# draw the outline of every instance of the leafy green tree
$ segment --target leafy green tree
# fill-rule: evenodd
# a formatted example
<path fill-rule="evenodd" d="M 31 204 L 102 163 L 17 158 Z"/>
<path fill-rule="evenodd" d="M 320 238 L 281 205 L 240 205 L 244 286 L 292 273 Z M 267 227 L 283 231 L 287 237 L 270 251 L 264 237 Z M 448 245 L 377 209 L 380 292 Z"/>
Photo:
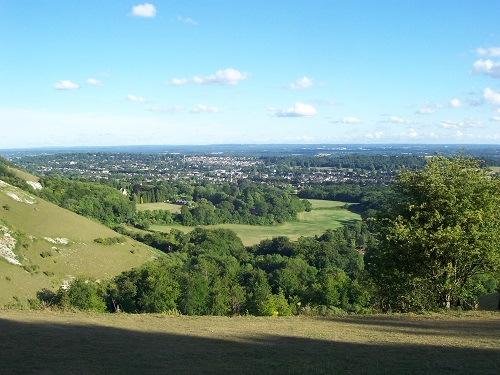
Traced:
<path fill-rule="evenodd" d="M 500 180 L 487 170 L 480 168 L 478 161 L 461 155 L 450 159 L 438 155 L 429 159 L 424 169 L 417 171 L 404 171 L 400 174 L 394 187 L 395 199 L 388 203 L 385 210 L 381 211 L 373 222 L 378 243 L 368 249 L 366 256 L 367 268 L 378 290 L 381 306 L 386 309 L 405 310 L 431 309 L 456 305 L 472 277 L 479 274 L 496 272 L 500 266 Z"/>
<path fill-rule="evenodd" d="M 63 308 L 72 308 L 80 310 L 102 312 L 106 311 L 106 305 L 100 285 L 95 280 L 90 278 L 78 277 L 70 283 L 67 289 L 60 288 L 56 296 L 56 303 Z"/>

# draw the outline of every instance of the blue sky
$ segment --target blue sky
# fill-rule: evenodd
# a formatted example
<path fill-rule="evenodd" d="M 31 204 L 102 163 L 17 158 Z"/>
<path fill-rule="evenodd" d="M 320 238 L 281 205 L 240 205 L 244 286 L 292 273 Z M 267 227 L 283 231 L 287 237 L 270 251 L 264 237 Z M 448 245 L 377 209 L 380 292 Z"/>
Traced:
<path fill-rule="evenodd" d="M 1 2 L 0 14 L 0 148 L 90 145 L 261 143 L 500 143 L 500 0 L 340 1 L 329 0 L 251 1 L 166 1 L 25 0 Z"/>

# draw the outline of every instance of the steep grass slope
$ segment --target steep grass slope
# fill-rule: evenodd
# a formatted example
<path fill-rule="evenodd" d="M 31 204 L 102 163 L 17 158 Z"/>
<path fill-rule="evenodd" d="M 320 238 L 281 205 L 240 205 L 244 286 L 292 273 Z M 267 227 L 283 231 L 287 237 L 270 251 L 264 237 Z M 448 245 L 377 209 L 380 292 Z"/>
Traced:
<path fill-rule="evenodd" d="M 84 275 L 102 279 L 111 277 L 123 271 L 140 265 L 158 256 L 158 253 L 142 244 L 127 238 L 121 243 L 110 245 L 97 244 L 94 240 L 99 238 L 119 237 L 119 234 L 100 224 L 63 209 L 0 180 L 0 307 L 15 304 L 24 304 L 28 298 L 34 298 L 37 291 L 44 288 L 56 290 L 77 275 Z"/>

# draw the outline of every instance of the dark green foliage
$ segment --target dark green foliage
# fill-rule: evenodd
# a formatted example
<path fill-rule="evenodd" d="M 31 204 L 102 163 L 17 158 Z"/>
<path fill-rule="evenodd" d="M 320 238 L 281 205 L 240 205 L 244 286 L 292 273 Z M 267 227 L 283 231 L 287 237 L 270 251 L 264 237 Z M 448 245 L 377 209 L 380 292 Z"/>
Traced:
<path fill-rule="evenodd" d="M 123 236 L 118 236 L 120 237 L 116 237 L 98 238 L 94 239 L 94 242 L 99 243 L 105 245 L 111 245 L 115 244 L 124 243 L 126 240 L 127 239 Z"/>
<path fill-rule="evenodd" d="M 126 272 L 115 278 L 108 287 L 108 296 L 110 308 L 114 311 L 119 310 L 134 313 L 142 313 L 165 312 L 176 309 L 177 305 L 176 302 L 180 293 L 179 285 L 170 269 L 160 262 L 154 262 L 146 265 L 136 270 Z"/>
<path fill-rule="evenodd" d="M 450 160 L 439 155 L 429 159 L 425 169 L 417 172 L 405 171 L 399 177 L 394 189 L 397 195 L 378 216 L 374 222 L 378 243 L 369 248 L 367 254 L 367 268 L 377 288 L 381 308 L 404 311 L 441 308 L 456 306 L 461 299 L 472 297 L 472 283 L 476 275 L 493 274 L 500 269 L 500 180 L 480 167 L 476 160 L 460 155 Z"/>
<path fill-rule="evenodd" d="M 66 289 L 60 288 L 55 298 L 56 304 L 62 308 L 67 309 L 74 309 L 88 311 L 104 312 L 106 309 L 106 305 L 104 301 L 104 292 L 99 284 L 94 279 L 90 278 L 78 277 L 72 281 Z"/>
<path fill-rule="evenodd" d="M 109 186 L 93 183 L 69 180 L 58 176 L 47 176 L 40 179 L 43 188 L 38 194 L 43 198 L 62 207 L 84 216 L 95 219 L 107 225 L 114 225 L 131 221 L 135 214 L 135 204 L 131 201 L 118 190 Z"/>
<path fill-rule="evenodd" d="M 154 185 L 135 185 L 132 190 L 133 201 L 140 203 L 161 202 L 166 200 L 177 201 L 183 204 L 179 214 L 172 215 L 168 211 L 148 212 L 142 212 L 137 214 L 134 219 L 134 224 L 141 229 L 147 229 L 150 224 L 168 224 L 175 222 L 188 226 L 221 224 L 228 223 L 259 225 L 267 225 L 296 220 L 298 212 L 310 211 L 312 206 L 307 200 L 298 198 L 286 190 L 245 180 L 233 185 L 217 185 L 204 182 L 193 186 L 177 182 L 159 182 Z M 170 192 L 159 195 L 159 191 Z"/>
<path fill-rule="evenodd" d="M 302 238 L 294 243 L 284 236 L 271 239 L 246 249 L 234 232 L 226 229 L 208 229 L 198 228 L 187 234 L 173 230 L 169 233 L 152 233 L 144 235 L 141 239 L 166 251 L 167 255 L 160 260 L 147 264 L 140 268 L 122 273 L 96 292 L 109 310 L 136 313 L 177 311 L 189 315 L 230 315 L 246 313 L 256 315 L 288 315 L 301 312 L 299 306 L 307 307 L 309 311 L 359 311 L 368 306 L 370 296 L 364 278 L 362 256 L 356 250 L 356 243 L 363 243 L 364 225 L 358 224 L 352 227 L 330 231 L 317 238 Z M 67 302 L 73 296 L 84 292 L 70 292 L 73 287 L 85 289 L 80 281 L 71 284 L 69 290 L 61 293 L 61 305 L 82 309 L 90 307 Z M 87 290 L 92 283 L 84 280 Z"/>

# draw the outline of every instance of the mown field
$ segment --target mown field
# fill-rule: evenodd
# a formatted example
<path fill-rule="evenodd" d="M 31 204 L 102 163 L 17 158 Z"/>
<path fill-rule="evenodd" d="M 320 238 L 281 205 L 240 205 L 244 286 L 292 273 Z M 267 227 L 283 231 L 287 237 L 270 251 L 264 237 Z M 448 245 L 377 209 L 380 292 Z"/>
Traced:
<path fill-rule="evenodd" d="M 155 315 L 100 314 L 39 311 L 0 310 L 0 373 L 11 374 L 131 374 L 135 373 L 150 374 L 362 374 L 500 374 L 500 314 L 483 312 L 454 315 L 378 315 L 323 318 L 300 317 L 198 317 Z"/>
<path fill-rule="evenodd" d="M 259 243 L 263 239 L 281 236 L 286 236 L 293 240 L 295 240 L 302 236 L 311 236 L 320 235 L 328 229 L 332 229 L 353 222 L 360 220 L 360 216 L 351 212 L 344 208 L 345 202 L 318 200 L 309 199 L 313 206 L 313 211 L 300 213 L 296 222 L 290 222 L 272 226 L 258 226 L 234 224 L 223 224 L 211 226 L 201 226 L 205 228 L 212 228 L 219 227 L 231 229 L 241 238 L 244 245 L 248 246 Z M 160 225 L 152 225 L 150 229 L 154 230 L 167 232 L 174 228 L 187 232 L 193 230 L 193 227 L 189 227 L 177 225 L 166 226 Z"/>
<path fill-rule="evenodd" d="M 167 210 L 171 212 L 172 213 L 180 213 L 182 205 L 160 202 L 156 202 L 158 203 L 149 203 L 137 204 L 135 208 L 139 211 L 152 210 L 150 211 L 157 210 Z"/>

